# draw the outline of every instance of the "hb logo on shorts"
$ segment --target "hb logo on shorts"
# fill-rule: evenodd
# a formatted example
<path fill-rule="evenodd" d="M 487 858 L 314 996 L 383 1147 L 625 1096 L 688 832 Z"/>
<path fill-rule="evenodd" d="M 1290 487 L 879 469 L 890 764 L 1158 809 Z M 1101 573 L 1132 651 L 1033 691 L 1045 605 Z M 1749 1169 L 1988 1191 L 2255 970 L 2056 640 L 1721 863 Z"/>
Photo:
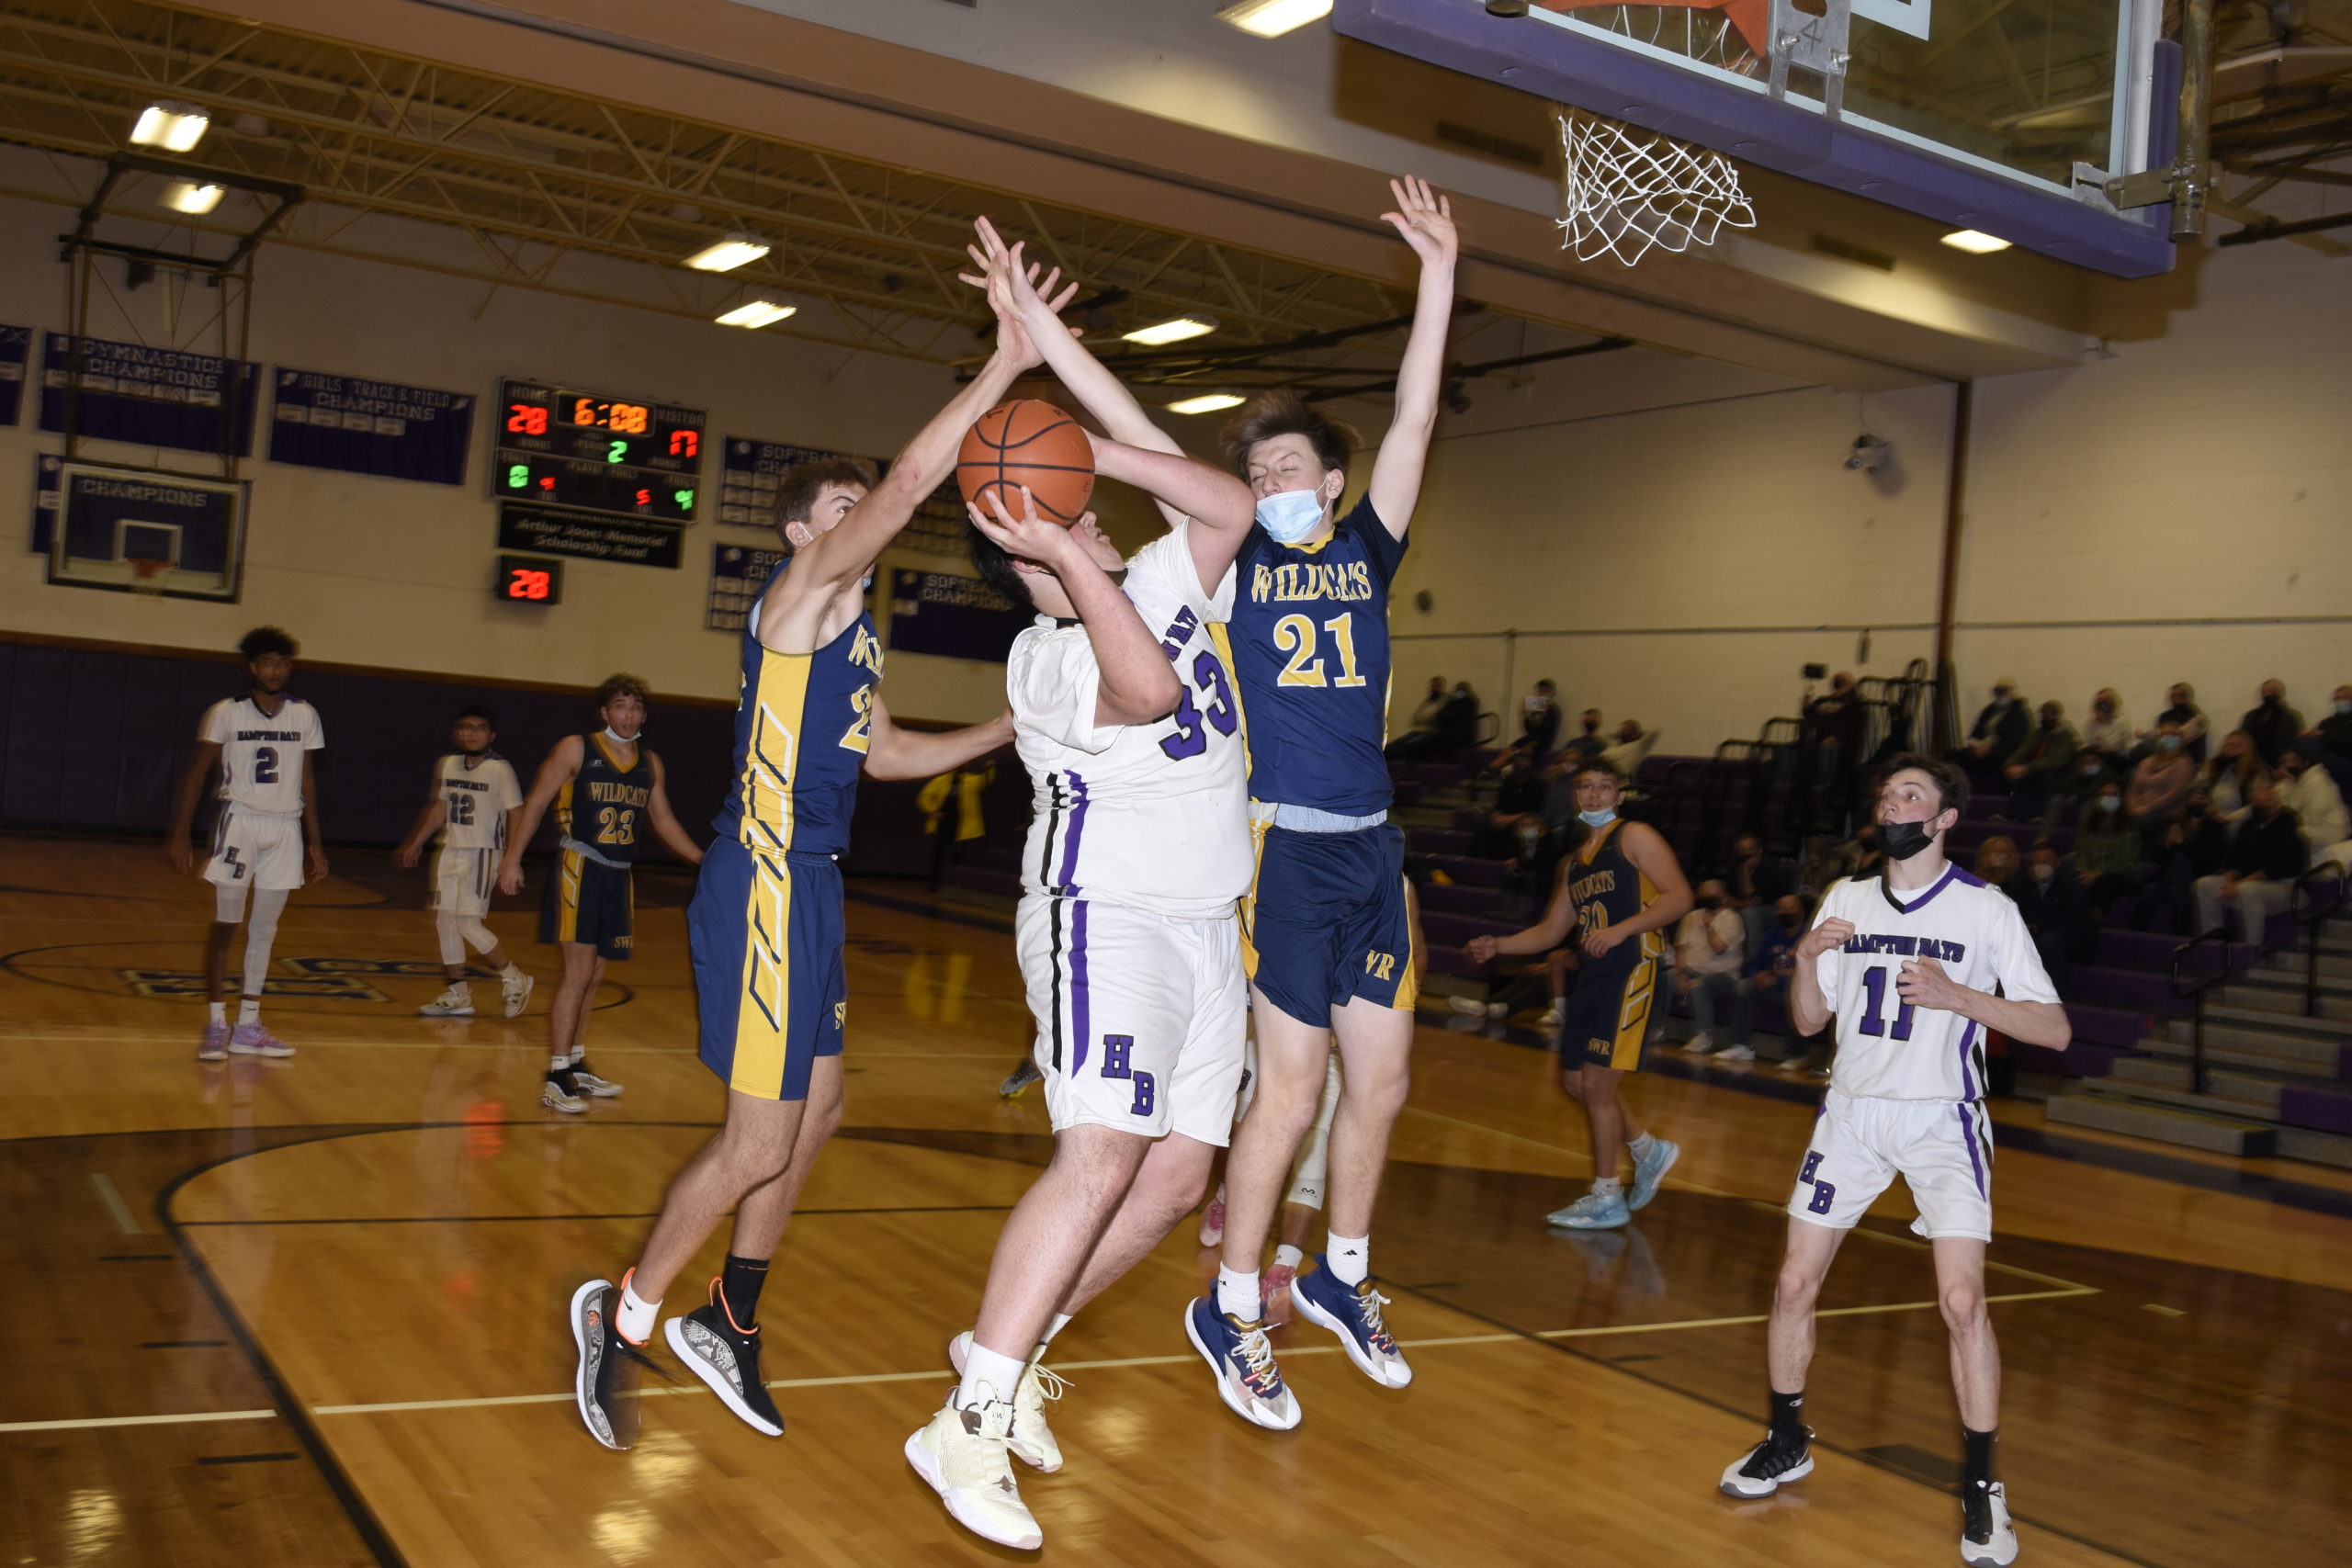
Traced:
<path fill-rule="evenodd" d="M 1834 1203 L 1836 1188 L 1832 1182 L 1817 1179 L 1816 1173 L 1824 1156 L 1818 1151 L 1808 1151 L 1798 1179 L 1800 1183 L 1812 1185 L 1815 1190 L 1807 1206 L 1809 1213 L 1828 1214 Z"/>
<path fill-rule="evenodd" d="M 1129 1080 L 1133 1088 L 1135 1097 L 1129 1111 L 1136 1117 L 1150 1117 L 1156 1109 L 1156 1080 L 1151 1073 L 1130 1070 L 1129 1056 L 1134 1042 L 1130 1035 L 1106 1035 L 1103 1039 L 1104 1053 L 1102 1060 L 1102 1077 Z"/>

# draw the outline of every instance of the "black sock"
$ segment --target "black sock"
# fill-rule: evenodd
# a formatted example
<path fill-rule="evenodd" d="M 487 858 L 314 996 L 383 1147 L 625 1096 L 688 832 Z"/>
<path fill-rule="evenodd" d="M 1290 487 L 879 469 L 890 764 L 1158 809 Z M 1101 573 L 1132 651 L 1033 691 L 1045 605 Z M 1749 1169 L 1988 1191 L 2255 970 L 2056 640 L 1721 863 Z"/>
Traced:
<path fill-rule="evenodd" d="M 1996 1437 L 1996 1431 L 1976 1431 L 1963 1427 L 1964 1455 L 1963 1486 L 1973 1489 L 1981 1489 L 1991 1483 L 1993 1450 Z"/>
<path fill-rule="evenodd" d="M 769 1269 L 767 1260 L 740 1258 L 730 1253 L 725 1259 L 719 1288 L 728 1311 L 737 1329 L 747 1332 L 754 1327 L 758 1300 Z"/>
<path fill-rule="evenodd" d="M 1770 1393 L 1771 1411 L 1770 1424 L 1772 1429 L 1795 1435 L 1802 1434 L 1804 1429 L 1800 1412 L 1804 1399 L 1803 1392 L 1784 1393 L 1773 1389 Z"/>

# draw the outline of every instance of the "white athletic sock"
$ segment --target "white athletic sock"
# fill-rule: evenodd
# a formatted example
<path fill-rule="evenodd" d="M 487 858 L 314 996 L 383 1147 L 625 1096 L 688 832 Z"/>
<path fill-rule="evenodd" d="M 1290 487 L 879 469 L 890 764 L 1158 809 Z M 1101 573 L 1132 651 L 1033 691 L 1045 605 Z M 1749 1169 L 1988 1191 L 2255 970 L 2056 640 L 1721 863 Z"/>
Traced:
<path fill-rule="evenodd" d="M 554 1073 L 568 1070 L 571 1064 L 570 1057 L 561 1053 L 551 1055 L 549 1072 Z"/>
<path fill-rule="evenodd" d="M 624 1281 L 621 1302 L 615 1326 L 621 1337 L 632 1343 L 641 1345 L 649 1339 L 658 1321 L 659 1299 L 649 1303 L 638 1295 L 631 1281 Z"/>
<path fill-rule="evenodd" d="M 1623 1184 L 1619 1179 L 1613 1178 L 1597 1179 L 1592 1185 L 1591 1191 L 1593 1195 L 1606 1198 L 1619 1196 L 1623 1190 Z"/>
<path fill-rule="evenodd" d="M 1648 1158 L 1656 1147 L 1656 1141 L 1653 1135 L 1645 1134 L 1628 1142 L 1627 1147 L 1632 1156 L 1637 1160 Z"/>
<path fill-rule="evenodd" d="M 260 1018 L 260 998 L 253 994 L 241 997 L 239 1012 L 237 1021 L 240 1026 L 258 1024 Z"/>
<path fill-rule="evenodd" d="M 1261 1310 L 1261 1284 L 1259 1271 L 1238 1272 L 1220 1264 L 1216 1287 L 1217 1305 L 1220 1312 L 1245 1323 L 1256 1322 Z"/>
<path fill-rule="evenodd" d="M 960 1383 L 954 1399 L 957 1409 L 970 1409 L 991 1400 L 1010 1403 L 1026 1367 L 1023 1359 L 984 1348 L 975 1339 L 968 1348 Z"/>
<path fill-rule="evenodd" d="M 1278 1245 L 1275 1258 L 1276 1265 L 1295 1270 L 1304 1259 L 1303 1249 L 1288 1244 Z"/>
<path fill-rule="evenodd" d="M 1351 1288 L 1363 1281 L 1368 1275 L 1369 1237 L 1344 1237 L 1333 1233 L 1327 1233 L 1326 1264 L 1339 1281 Z"/>
<path fill-rule="evenodd" d="M 1054 1337 L 1072 1320 L 1072 1314 L 1057 1312 L 1053 1316 L 1044 1332 L 1031 1359 L 1032 1365 L 1042 1359 Z"/>
<path fill-rule="evenodd" d="M 584 1059 L 584 1045 L 577 1045 L 572 1048 L 565 1061 L 565 1065 L 574 1066 L 580 1065 Z"/>
<path fill-rule="evenodd" d="M 208 1004 L 209 1022 L 217 1024 L 226 1023 L 226 1003 L 221 1001 L 212 1001 Z"/>

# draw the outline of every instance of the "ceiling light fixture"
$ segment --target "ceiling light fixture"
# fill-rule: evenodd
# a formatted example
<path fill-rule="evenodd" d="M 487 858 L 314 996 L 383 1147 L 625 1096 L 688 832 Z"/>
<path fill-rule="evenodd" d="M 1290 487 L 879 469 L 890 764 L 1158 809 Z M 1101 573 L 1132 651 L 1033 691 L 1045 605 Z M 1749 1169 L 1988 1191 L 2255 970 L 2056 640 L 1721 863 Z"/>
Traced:
<path fill-rule="evenodd" d="M 1170 412 L 1185 415 L 1204 414 L 1236 407 L 1246 400 L 1241 396 L 1229 393 L 1210 393 L 1177 400 L 1165 405 Z"/>
<path fill-rule="evenodd" d="M 1959 230 L 1941 236 L 1941 243 L 1948 246 L 1974 254 L 1993 254 L 2011 247 L 2013 242 L 1973 230 Z"/>
<path fill-rule="evenodd" d="M 731 234 L 687 258 L 685 265 L 694 269 L 715 273 L 730 271 L 767 255 L 772 247 L 741 232 Z"/>
<path fill-rule="evenodd" d="M 754 329 L 763 328 L 794 315 L 798 307 L 763 299 L 755 299 L 717 316 L 714 320 L 719 324 Z"/>
<path fill-rule="evenodd" d="M 225 194 L 225 187 L 216 184 L 202 184 L 187 181 L 175 181 L 165 189 L 161 204 L 173 210 L 193 216 L 208 215 L 218 207 Z"/>
<path fill-rule="evenodd" d="M 1207 334 L 1216 330 L 1217 322 L 1211 318 L 1188 316 L 1176 318 L 1123 333 L 1125 341 L 1149 347 L 1162 346 Z"/>
<path fill-rule="evenodd" d="M 209 126 L 209 112 L 190 106 L 158 101 L 142 110 L 130 133 L 130 141 L 137 145 L 160 147 L 174 153 L 191 151 L 203 137 Z"/>
<path fill-rule="evenodd" d="M 1331 0 L 1241 0 L 1216 12 L 1216 18 L 1259 38 L 1276 38 L 1328 16 L 1332 8 Z"/>

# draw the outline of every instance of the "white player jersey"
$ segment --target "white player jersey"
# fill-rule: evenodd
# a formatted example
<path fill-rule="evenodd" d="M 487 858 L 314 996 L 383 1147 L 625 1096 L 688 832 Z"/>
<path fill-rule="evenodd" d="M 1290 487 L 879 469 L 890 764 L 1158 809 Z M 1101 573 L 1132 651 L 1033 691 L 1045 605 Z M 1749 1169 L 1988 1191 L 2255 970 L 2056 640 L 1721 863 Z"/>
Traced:
<path fill-rule="evenodd" d="M 513 765 L 492 751 L 472 758 L 456 752 L 442 757 L 435 771 L 435 790 L 446 805 L 440 841 L 444 848 L 503 850 L 507 813 L 522 804 L 524 797 Z"/>
<path fill-rule="evenodd" d="M 1844 919 L 1856 929 L 1847 944 L 1815 959 L 1820 988 L 1837 1021 L 1833 1087 L 1849 1096 L 1905 1100 L 1971 1101 L 1985 1093 L 1984 1028 L 1957 1013 L 1903 1003 L 1896 987 L 1905 960 L 1933 956 L 1956 983 L 2018 1001 L 2059 1002 L 2018 909 L 2007 895 L 1953 864 L 1929 887 L 1908 895 L 1896 893 L 1879 876 L 1842 879 L 1825 893 L 1815 919 Z"/>
<path fill-rule="evenodd" d="M 315 710 L 301 699 L 285 694 L 275 715 L 265 713 L 249 694 L 215 703 L 206 713 L 199 728 L 199 739 L 221 746 L 220 798 L 243 810 L 292 815 L 302 811 L 301 784 L 307 752 L 323 748 L 322 728 Z"/>
<path fill-rule="evenodd" d="M 1145 547 L 1128 562 L 1124 592 L 1174 666 L 1183 694 L 1173 715 L 1154 723 L 1105 727 L 1095 724 L 1101 674 L 1086 628 L 1042 617 L 1017 637 L 1008 659 L 1007 687 L 1016 728 L 1016 747 L 1035 785 L 1035 813 L 1023 859 L 1025 891 L 1107 900 L 1176 918 L 1205 919 L 1230 912 L 1252 882 L 1254 858 L 1247 813 L 1247 766 L 1236 685 L 1209 630 L 1229 617 L 1231 576 L 1218 596 L 1203 590 L 1187 546 L 1185 523 Z"/>

